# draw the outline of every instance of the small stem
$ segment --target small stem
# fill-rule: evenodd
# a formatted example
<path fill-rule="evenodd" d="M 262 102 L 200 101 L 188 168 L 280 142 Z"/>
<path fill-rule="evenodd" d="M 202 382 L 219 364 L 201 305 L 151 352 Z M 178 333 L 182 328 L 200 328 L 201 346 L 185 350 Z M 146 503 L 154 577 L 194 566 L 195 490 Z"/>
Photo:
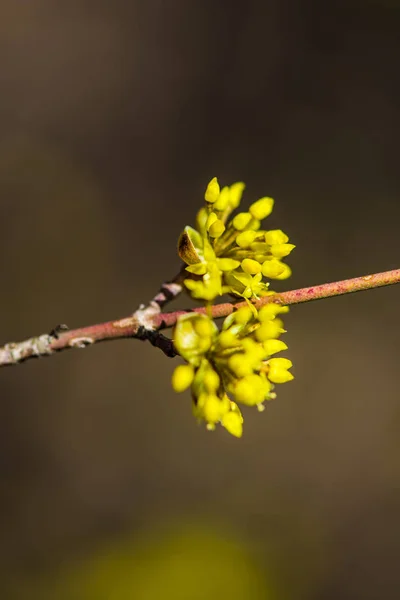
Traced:
<path fill-rule="evenodd" d="M 168 300 L 165 295 L 165 301 L 160 297 L 164 286 L 148 307 L 139 308 L 132 316 L 121 319 L 73 330 L 65 331 L 65 326 L 58 326 L 49 333 L 20 342 L 7 344 L 0 348 L 0 366 L 12 365 L 32 358 L 52 355 L 57 352 L 71 348 L 84 348 L 97 342 L 115 339 L 134 337 L 143 340 L 149 340 L 154 345 L 162 349 L 167 356 L 172 356 L 174 352 L 171 341 L 158 333 L 161 329 L 172 327 L 180 316 L 189 312 L 207 313 L 205 308 L 197 308 L 189 310 L 160 313 L 160 307 Z M 400 283 L 400 269 L 340 281 L 279 293 L 263 297 L 254 303 L 257 308 L 272 302 L 284 305 L 291 305 L 334 296 Z M 239 307 L 246 306 L 247 302 L 215 304 L 211 308 L 211 313 L 214 318 L 226 317 Z"/>
<path fill-rule="evenodd" d="M 162 284 L 159 291 L 149 303 L 153 307 L 160 312 L 165 305 L 173 300 L 178 297 L 181 293 L 183 289 L 183 282 L 187 274 L 185 270 L 186 265 L 184 265 L 176 276 L 171 280 Z"/>

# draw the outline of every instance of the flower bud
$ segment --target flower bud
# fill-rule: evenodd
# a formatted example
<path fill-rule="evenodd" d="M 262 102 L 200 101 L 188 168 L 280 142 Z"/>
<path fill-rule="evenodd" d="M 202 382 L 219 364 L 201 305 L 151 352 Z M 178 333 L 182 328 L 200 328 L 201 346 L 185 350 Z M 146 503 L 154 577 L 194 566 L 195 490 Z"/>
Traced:
<path fill-rule="evenodd" d="M 252 215 L 248 212 L 242 212 L 235 216 L 232 222 L 234 228 L 240 231 L 244 230 L 249 224 L 252 219 Z"/>
<path fill-rule="evenodd" d="M 212 336 L 215 332 L 214 323 L 207 317 L 205 318 L 200 318 L 194 319 L 193 326 L 195 331 L 197 335 L 203 338 L 207 338 Z M 199 317 L 203 317 L 203 315 L 196 315 Z"/>
<path fill-rule="evenodd" d="M 186 390 L 192 383 L 194 376 L 194 370 L 192 366 L 188 365 L 180 365 L 175 368 L 172 377 L 172 385 L 173 389 L 177 392 L 182 392 Z"/>
<path fill-rule="evenodd" d="M 198 212 L 196 218 L 196 227 L 199 232 L 204 232 L 209 214 L 208 208 L 204 205 Z"/>
<path fill-rule="evenodd" d="M 218 397 L 214 394 L 209 394 L 205 401 L 203 410 L 204 418 L 209 424 L 214 424 L 221 420 L 222 415 L 222 411 L 223 407 L 221 402 Z"/>
<path fill-rule="evenodd" d="M 292 367 L 292 363 L 289 359 L 283 358 L 273 358 L 268 361 L 269 370 L 268 371 L 268 378 L 271 382 L 276 383 L 285 383 L 295 378 L 288 370 L 288 369 Z"/>
<path fill-rule="evenodd" d="M 217 200 L 216 201 L 213 206 L 213 209 L 221 212 L 225 211 L 228 206 L 229 206 L 230 200 L 230 190 L 228 186 L 224 186 L 221 190 Z"/>
<path fill-rule="evenodd" d="M 215 212 L 210 212 L 212 213 L 209 213 L 206 223 L 206 229 L 208 230 L 209 228 L 218 218 Z"/>
<path fill-rule="evenodd" d="M 249 360 L 247 356 L 240 352 L 232 355 L 229 359 L 229 367 L 232 372 L 239 378 L 243 377 L 251 374 L 253 370 L 253 366 L 251 360 Z"/>
<path fill-rule="evenodd" d="M 271 388 L 270 382 L 264 377 L 254 374 L 250 374 L 238 381 L 234 390 L 236 401 L 249 406 L 255 406 L 263 402 L 266 398 Z"/>
<path fill-rule="evenodd" d="M 242 437 L 243 429 L 243 419 L 239 412 L 230 411 L 224 415 L 222 419 L 222 426 L 232 435 L 239 438 Z"/>
<path fill-rule="evenodd" d="M 258 313 L 258 317 L 261 322 L 274 319 L 278 314 L 284 314 L 289 312 L 289 306 L 283 306 L 279 304 L 269 303 L 260 308 Z"/>
<path fill-rule="evenodd" d="M 272 320 L 270 321 L 264 321 L 256 331 L 255 334 L 256 339 L 260 342 L 264 342 L 269 339 L 273 339 L 278 338 L 281 334 L 285 332 L 278 320 Z"/>
<path fill-rule="evenodd" d="M 209 226 L 208 231 L 210 236 L 214 238 L 218 238 L 219 237 L 223 234 L 225 230 L 225 226 L 222 220 L 217 219 Z"/>
<path fill-rule="evenodd" d="M 274 204 L 274 200 L 269 197 L 265 197 L 260 199 L 254 203 L 250 206 L 249 210 L 253 217 L 258 220 L 262 220 L 271 214 Z"/>
<path fill-rule="evenodd" d="M 245 184 L 242 182 L 237 182 L 233 184 L 229 187 L 230 193 L 230 199 L 229 203 L 232 209 L 234 209 L 238 207 L 241 201 L 242 195 L 245 188 Z"/>
<path fill-rule="evenodd" d="M 219 335 L 218 340 L 219 344 L 222 349 L 232 348 L 236 347 L 240 345 L 240 341 L 239 340 L 235 334 L 229 330 L 225 330 L 227 331 L 221 331 Z"/>
<path fill-rule="evenodd" d="M 288 256 L 292 251 L 295 247 L 295 245 L 286 243 L 284 244 L 275 244 L 271 245 L 270 250 L 271 254 L 276 258 L 282 258 Z"/>
<path fill-rule="evenodd" d="M 216 202 L 219 196 L 220 192 L 220 187 L 218 181 L 216 177 L 214 177 L 208 184 L 207 189 L 206 187 L 205 198 L 206 202 L 212 204 Z"/>
<path fill-rule="evenodd" d="M 203 381 L 204 385 L 208 392 L 216 392 L 220 384 L 220 379 L 217 373 L 213 369 L 209 368 L 204 375 Z"/>
<path fill-rule="evenodd" d="M 271 278 L 277 278 L 285 272 L 285 265 L 277 259 L 271 259 L 273 260 L 268 260 L 263 263 L 261 270 L 262 274 L 266 277 Z"/>
<path fill-rule="evenodd" d="M 261 272 L 261 264 L 256 261 L 252 259 L 248 258 L 246 258 L 241 262 L 241 266 L 244 272 L 249 274 L 254 275 Z"/>
<path fill-rule="evenodd" d="M 250 307 L 246 306 L 240 308 L 234 313 L 235 321 L 240 324 L 244 325 L 252 318 L 253 314 L 253 313 Z"/>
<path fill-rule="evenodd" d="M 240 264 L 240 262 L 234 259 L 228 258 L 220 258 L 222 259 L 218 259 L 218 268 L 222 271 L 232 271 L 238 268 Z"/>
<path fill-rule="evenodd" d="M 284 341 L 277 339 L 268 339 L 263 342 L 263 347 L 268 356 L 272 356 L 274 354 L 288 349 L 288 347 Z"/>
<path fill-rule="evenodd" d="M 246 248 L 250 246 L 254 241 L 259 234 L 255 231 L 251 230 L 246 230 L 248 231 L 244 231 L 237 235 L 236 240 L 235 240 L 237 245 L 242 248 Z"/>
<path fill-rule="evenodd" d="M 281 230 L 271 230 L 265 232 L 265 242 L 270 245 L 287 243 L 289 239 L 287 235 Z"/>
<path fill-rule="evenodd" d="M 288 278 L 290 277 L 292 273 L 291 269 L 287 264 L 283 264 L 284 268 L 283 272 L 282 272 L 277 276 L 274 278 L 278 280 L 283 280 Z"/>

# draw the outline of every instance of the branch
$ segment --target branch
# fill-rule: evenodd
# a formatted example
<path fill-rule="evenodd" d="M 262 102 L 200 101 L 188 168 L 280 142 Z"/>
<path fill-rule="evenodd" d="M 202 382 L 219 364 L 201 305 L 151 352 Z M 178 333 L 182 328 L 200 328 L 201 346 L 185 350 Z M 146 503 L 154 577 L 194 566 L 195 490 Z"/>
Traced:
<path fill-rule="evenodd" d="M 160 312 L 165 305 L 173 300 L 179 296 L 183 290 L 183 282 L 187 275 L 185 268 L 187 266 L 184 264 L 178 274 L 170 281 L 166 282 L 162 284 L 159 291 L 150 302 L 149 305 Z"/>
<path fill-rule="evenodd" d="M 182 289 L 181 280 L 182 272 L 172 282 L 163 285 L 159 293 L 146 307 L 142 306 L 130 316 L 117 320 L 67 331 L 65 325 L 59 325 L 48 334 L 44 334 L 18 343 L 9 343 L 0 348 L 0 366 L 13 365 L 35 357 L 50 356 L 57 352 L 71 348 L 84 348 L 97 342 L 125 338 L 136 338 L 142 340 L 148 340 L 155 346 L 160 348 L 168 357 L 176 354 L 171 340 L 159 333 L 162 329 L 172 327 L 180 316 L 189 312 L 207 313 L 205 308 L 161 313 L 161 307 L 172 298 L 168 294 L 168 289 L 175 298 Z M 264 297 L 254 303 L 257 308 L 271 302 L 286 305 L 291 305 L 334 296 L 400 283 L 400 269 L 355 278 L 301 289 L 293 290 Z M 214 318 L 226 317 L 239 307 L 246 306 L 246 302 L 216 304 L 209 309 Z"/>

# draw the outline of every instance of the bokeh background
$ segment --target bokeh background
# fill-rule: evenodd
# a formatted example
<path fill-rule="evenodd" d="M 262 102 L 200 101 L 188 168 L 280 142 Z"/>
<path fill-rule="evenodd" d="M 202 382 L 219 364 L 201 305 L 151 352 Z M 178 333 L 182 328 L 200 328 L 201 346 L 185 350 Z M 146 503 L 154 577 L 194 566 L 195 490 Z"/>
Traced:
<path fill-rule="evenodd" d="M 285 229 L 297 247 L 289 262 L 293 266 L 292 288 L 399 267 L 398 225 L 400 214 L 399 127 L 400 2 L 393 0 L 248 0 L 240 3 L 227 0 L 96 0 L 2 0 L 0 10 L 0 229 L 1 293 L 0 344 L 45 332 L 61 322 L 76 327 L 128 315 L 179 268 L 175 242 L 184 225 L 192 223 L 208 180 L 216 174 L 222 183 L 247 181 L 246 202 L 268 194 L 277 199 L 269 227 Z M 397 598 L 400 594 L 400 480 L 399 315 L 400 290 L 396 286 L 293 308 L 285 322 L 295 378 L 263 414 L 246 410 L 245 435 L 240 442 L 219 430 L 210 435 L 192 419 L 189 397 L 172 394 L 169 382 L 174 363 L 148 344 L 124 340 L 64 354 L 0 371 L 0 584 L 2 599 L 149 600 L 153 598 L 259 600 L 329 600 Z"/>

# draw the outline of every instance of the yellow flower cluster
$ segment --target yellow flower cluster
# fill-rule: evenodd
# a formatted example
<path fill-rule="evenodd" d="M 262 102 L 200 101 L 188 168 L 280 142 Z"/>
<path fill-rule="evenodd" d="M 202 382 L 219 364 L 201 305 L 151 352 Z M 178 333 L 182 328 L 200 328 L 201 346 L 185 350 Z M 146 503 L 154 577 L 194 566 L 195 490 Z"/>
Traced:
<path fill-rule="evenodd" d="M 257 298 L 268 293 L 269 283 L 262 278 L 284 280 L 292 274 L 289 266 L 282 261 L 295 247 L 284 232 L 280 230 L 261 230 L 261 221 L 270 215 L 273 209 L 274 202 L 272 198 L 264 197 L 251 204 L 247 212 L 240 212 L 230 219 L 231 213 L 239 207 L 245 185 L 240 182 L 221 188 L 215 176 L 208 184 L 205 194 L 206 205 L 200 210 L 197 216 L 196 229 L 187 226 L 181 235 L 178 244 L 178 252 L 181 258 L 187 265 L 188 278 L 184 282 L 188 292 L 193 298 L 210 302 L 219 295 L 227 293 L 248 299 Z"/>
<path fill-rule="evenodd" d="M 270 279 L 287 279 L 291 274 L 290 268 L 282 261 L 295 247 L 282 230 L 261 230 L 261 221 L 271 214 L 274 202 L 272 198 L 264 197 L 251 204 L 248 211 L 232 214 L 239 206 L 245 185 L 240 182 L 221 188 L 215 177 L 208 184 L 205 194 L 206 205 L 198 212 L 196 228 L 186 227 L 178 241 L 178 253 L 185 263 L 188 276 L 184 282 L 188 293 L 195 299 L 202 300 L 209 306 L 216 297 L 225 293 L 245 298 L 249 306 L 239 308 L 224 320 L 221 331 L 208 315 L 196 313 L 185 314 L 179 318 L 174 329 L 173 340 L 176 350 L 186 362 L 175 369 L 172 379 L 173 388 L 180 393 L 191 387 L 194 415 L 212 431 L 219 422 L 228 432 L 237 437 L 242 437 L 243 418 L 238 405 L 256 406 L 260 410 L 264 410 L 264 402 L 275 398 L 275 385 L 294 379 L 289 370 L 292 366 L 290 359 L 272 357 L 277 353 L 287 349 L 286 344 L 278 338 L 285 332 L 280 315 L 288 311 L 288 307 L 272 303 L 265 305 L 258 312 L 251 301 L 265 295 L 273 295 L 263 277 Z"/>
<path fill-rule="evenodd" d="M 256 406 L 260 410 L 264 410 L 264 402 L 275 398 L 274 386 L 294 379 L 289 370 L 293 364 L 286 358 L 271 358 L 274 354 L 287 349 L 286 344 L 278 338 L 285 332 L 282 322 L 278 315 L 288 311 L 288 307 L 270 303 L 264 306 L 257 312 L 254 308 L 243 307 L 229 315 L 224 321 L 220 332 L 212 319 L 203 314 L 191 313 L 181 316 L 176 323 L 173 337 L 175 348 L 188 364 L 178 366 L 173 373 L 172 384 L 175 391 L 182 392 L 190 387 L 193 400 L 193 411 L 198 420 L 206 422 L 207 428 L 213 430 L 218 422 L 233 436 L 242 437 L 243 418 L 238 405 Z"/>

